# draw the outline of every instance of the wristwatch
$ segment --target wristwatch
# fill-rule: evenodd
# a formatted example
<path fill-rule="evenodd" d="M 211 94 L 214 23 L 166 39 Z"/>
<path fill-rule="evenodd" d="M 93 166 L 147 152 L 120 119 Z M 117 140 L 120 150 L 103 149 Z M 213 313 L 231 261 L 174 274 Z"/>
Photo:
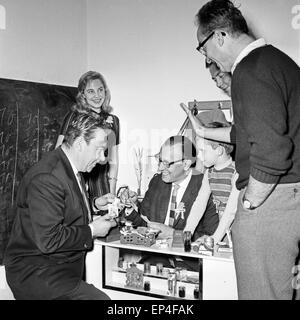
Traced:
<path fill-rule="evenodd" d="M 252 210 L 256 208 L 255 206 L 252 206 L 251 202 L 245 198 L 243 198 L 243 202 L 242 200 L 244 208 L 249 209 L 247 210 Z"/>

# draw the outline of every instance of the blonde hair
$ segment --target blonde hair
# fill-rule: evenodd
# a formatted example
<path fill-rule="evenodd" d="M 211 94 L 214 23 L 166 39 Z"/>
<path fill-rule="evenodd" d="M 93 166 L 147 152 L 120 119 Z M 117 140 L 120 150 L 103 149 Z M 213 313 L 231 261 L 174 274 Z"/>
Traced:
<path fill-rule="evenodd" d="M 81 76 L 78 83 L 78 93 L 76 97 L 76 105 L 74 105 L 72 109 L 77 111 L 81 113 L 90 113 L 91 109 L 91 108 L 87 102 L 84 93 L 84 91 L 88 83 L 93 80 L 100 80 L 104 87 L 105 93 L 105 99 L 101 107 L 102 110 L 107 113 L 111 113 L 112 112 L 112 108 L 110 105 L 111 96 L 110 91 L 104 78 L 103 75 L 98 72 L 94 71 L 88 71 Z"/>

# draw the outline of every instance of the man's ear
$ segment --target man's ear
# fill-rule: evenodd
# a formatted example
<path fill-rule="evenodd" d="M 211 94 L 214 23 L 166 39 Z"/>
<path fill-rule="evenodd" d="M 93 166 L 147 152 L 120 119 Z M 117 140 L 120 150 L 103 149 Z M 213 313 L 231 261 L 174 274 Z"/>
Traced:
<path fill-rule="evenodd" d="M 190 159 L 186 159 L 182 162 L 184 162 L 184 169 L 185 171 L 189 170 L 190 166 L 191 168 L 192 162 Z"/>
<path fill-rule="evenodd" d="M 215 30 L 215 35 L 217 42 L 218 43 L 220 47 L 222 47 L 224 43 L 224 38 L 226 35 L 227 34 L 223 31 L 217 30 L 216 32 Z"/>
<path fill-rule="evenodd" d="M 82 151 L 84 141 L 83 137 L 79 136 L 81 137 L 77 137 L 74 141 L 73 145 L 74 145 L 76 151 Z"/>
<path fill-rule="evenodd" d="M 219 145 L 217 148 L 218 150 L 217 151 L 219 156 L 222 156 L 224 154 L 225 150 L 223 146 Z"/>

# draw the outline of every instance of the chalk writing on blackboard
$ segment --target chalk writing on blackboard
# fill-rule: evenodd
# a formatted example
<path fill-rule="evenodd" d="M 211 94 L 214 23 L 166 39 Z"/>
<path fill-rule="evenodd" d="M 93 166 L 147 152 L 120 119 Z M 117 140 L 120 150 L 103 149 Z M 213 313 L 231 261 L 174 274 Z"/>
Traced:
<path fill-rule="evenodd" d="M 2 264 L 3 255 L 8 239 L 11 226 L 14 216 L 14 209 L 16 200 L 17 190 L 23 176 L 30 167 L 40 160 L 44 153 L 50 151 L 54 148 L 64 116 L 69 111 L 72 104 L 74 105 L 77 89 L 72 87 L 5 79 L 0 79 L 0 264 Z"/>

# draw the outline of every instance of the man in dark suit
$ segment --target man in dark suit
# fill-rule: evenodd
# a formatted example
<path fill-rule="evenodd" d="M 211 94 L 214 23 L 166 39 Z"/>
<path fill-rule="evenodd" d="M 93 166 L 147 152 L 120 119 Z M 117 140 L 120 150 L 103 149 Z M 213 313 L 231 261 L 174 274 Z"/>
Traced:
<path fill-rule="evenodd" d="M 16 299 L 109 299 L 109 297 L 98 289 L 82 280 L 84 275 L 85 256 L 87 251 L 93 247 L 93 237 L 105 236 L 115 223 L 103 215 L 91 222 L 91 209 L 88 201 L 84 184 L 81 180 L 81 172 L 89 172 L 99 161 L 104 161 L 104 152 L 106 148 L 108 131 L 100 122 L 87 115 L 81 114 L 76 117 L 69 127 L 62 146 L 46 155 L 26 173 L 18 189 L 17 202 L 17 211 L 4 260 L 7 281 Z M 108 194 L 95 200 L 94 205 L 99 208 L 114 200 L 114 196 Z"/>
<path fill-rule="evenodd" d="M 174 230 L 184 230 L 186 224 L 187 218 L 192 210 L 197 210 L 194 204 L 201 186 L 203 175 L 194 169 L 196 161 L 196 150 L 194 145 L 186 136 L 171 136 L 163 145 L 158 156 L 159 166 L 160 173 L 155 175 L 149 183 L 149 187 L 140 206 L 139 213 L 132 208 L 125 208 L 125 214 L 126 218 L 132 221 L 134 225 L 147 226 L 161 230 L 161 237 L 171 237 Z M 206 210 L 195 231 L 193 237 L 195 239 L 205 234 L 212 235 L 219 223 L 219 219 L 214 205 L 210 197 Z M 175 185 L 179 186 L 176 196 L 175 195 L 177 207 L 184 206 L 184 210 L 183 214 L 175 214 L 174 219 L 170 217 L 172 209 L 172 197 Z"/>

